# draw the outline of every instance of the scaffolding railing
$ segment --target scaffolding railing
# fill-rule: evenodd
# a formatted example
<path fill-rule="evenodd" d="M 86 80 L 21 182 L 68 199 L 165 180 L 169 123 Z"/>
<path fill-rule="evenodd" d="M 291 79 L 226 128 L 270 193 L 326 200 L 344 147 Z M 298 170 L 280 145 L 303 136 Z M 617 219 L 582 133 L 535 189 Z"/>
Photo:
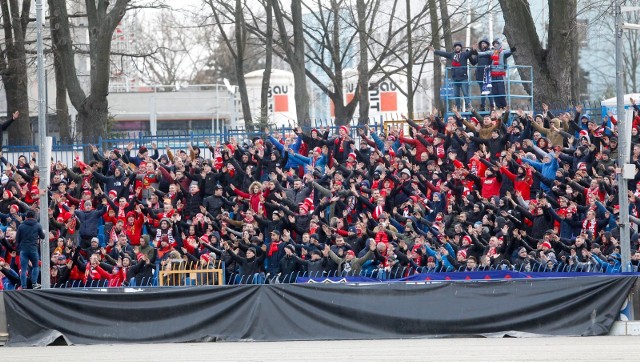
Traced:
<path fill-rule="evenodd" d="M 533 112 L 534 108 L 533 79 L 533 70 L 531 66 L 517 65 L 505 65 L 506 75 L 504 78 L 504 83 L 505 95 L 481 94 L 481 86 L 482 82 L 475 80 L 475 71 L 485 67 L 468 66 L 468 76 L 467 80 L 455 81 L 451 78 L 451 73 L 457 67 L 446 67 L 445 74 L 445 81 L 442 93 L 448 114 L 451 109 L 451 105 L 459 101 L 463 105 L 466 97 L 471 102 L 473 106 L 479 105 L 483 98 L 487 99 L 491 106 L 497 97 L 504 96 L 507 104 L 512 110 L 519 109 Z M 469 96 L 465 97 L 462 93 L 458 96 L 454 94 L 454 85 L 469 84 Z M 523 72 L 528 74 L 528 80 L 522 79 L 520 75 Z M 465 104 L 464 111 L 468 111 L 471 108 Z"/>

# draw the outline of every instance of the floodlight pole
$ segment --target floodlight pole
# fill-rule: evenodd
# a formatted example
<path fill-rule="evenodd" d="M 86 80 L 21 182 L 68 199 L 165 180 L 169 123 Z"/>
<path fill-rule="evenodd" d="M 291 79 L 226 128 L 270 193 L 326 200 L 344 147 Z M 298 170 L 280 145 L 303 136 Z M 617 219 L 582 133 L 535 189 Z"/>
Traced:
<path fill-rule="evenodd" d="M 45 92 L 46 94 L 43 43 L 43 0 L 36 0 L 36 8 L 37 52 L 38 105 L 38 117 L 39 151 L 38 159 L 39 171 L 39 187 L 40 193 L 39 204 L 40 214 L 39 221 L 42 226 L 45 237 L 41 242 L 41 284 L 42 288 L 50 288 L 50 262 L 49 239 L 48 191 L 49 171 L 50 162 L 47 156 L 47 138 Z"/>

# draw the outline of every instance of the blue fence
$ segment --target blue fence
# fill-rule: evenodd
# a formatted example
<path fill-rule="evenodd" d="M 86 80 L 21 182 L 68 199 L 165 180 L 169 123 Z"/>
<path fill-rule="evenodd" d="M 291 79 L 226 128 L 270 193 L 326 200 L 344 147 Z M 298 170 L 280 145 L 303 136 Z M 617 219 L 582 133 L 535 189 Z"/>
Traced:
<path fill-rule="evenodd" d="M 220 133 L 209 133 L 205 131 L 175 131 L 152 135 L 148 132 L 127 132 L 114 134 L 108 139 L 98 139 L 93 145 L 102 151 L 113 149 L 126 149 L 128 145 L 132 144 L 132 154 L 141 146 L 151 147 L 154 143 L 158 146 L 160 154 L 164 153 L 164 148 L 168 146 L 173 150 L 186 149 L 188 144 L 199 147 L 203 157 L 212 158 L 211 154 L 205 145 L 205 138 L 214 146 L 217 142 L 223 143 L 234 138 L 241 144 L 248 142 L 256 137 L 261 137 L 265 136 L 264 131 L 247 133 L 242 127 L 233 129 L 226 129 Z M 81 143 L 70 145 L 54 140 L 52 151 L 53 162 L 59 161 L 70 166 L 74 164 L 75 152 L 80 154 L 81 159 L 87 159 L 81 155 L 87 155 L 90 145 Z M 38 145 L 4 145 L 3 151 L 5 158 L 11 163 L 16 163 L 18 158 L 23 155 L 30 159 L 30 154 L 38 151 Z M 393 120 L 382 119 L 378 122 L 371 123 L 368 125 L 371 130 L 378 133 L 382 131 L 385 124 Z M 285 135 L 293 132 L 293 127 L 287 126 L 270 128 L 271 133 Z M 358 128 L 363 127 L 355 125 L 350 128 L 351 137 L 356 137 Z M 337 133 L 337 126 L 326 126 L 333 133 Z M 313 127 L 302 128 L 305 132 L 309 132 Z M 316 128 L 324 128 L 325 126 L 319 126 Z"/>
<path fill-rule="evenodd" d="M 493 266 L 480 266 L 472 271 L 467 271 L 462 268 L 456 271 L 439 266 L 433 269 L 421 268 L 399 268 L 388 270 L 370 267 L 366 267 L 357 275 L 350 275 L 333 272 L 310 273 L 305 271 L 300 271 L 285 275 L 267 275 L 260 273 L 247 276 L 232 273 L 227 275 L 224 284 L 230 285 L 243 284 L 305 283 L 322 281 L 345 282 L 366 282 L 395 281 L 399 282 L 472 280 L 561 277 L 591 276 L 595 275 L 612 274 L 612 266 L 604 266 L 594 263 L 583 263 L 571 265 L 565 264 L 550 265 L 542 263 L 532 263 L 521 267 Z M 63 284 L 53 284 L 52 288 L 112 288 L 107 280 L 96 280 L 86 283 L 79 280 L 73 280 Z M 158 287 L 158 271 L 160 266 L 158 263 L 153 277 L 143 279 L 137 283 L 132 279 L 128 281 L 126 287 Z M 630 270 L 634 273 L 638 273 L 638 267 L 631 265 Z M 5 289 L 12 289 L 8 284 Z"/>

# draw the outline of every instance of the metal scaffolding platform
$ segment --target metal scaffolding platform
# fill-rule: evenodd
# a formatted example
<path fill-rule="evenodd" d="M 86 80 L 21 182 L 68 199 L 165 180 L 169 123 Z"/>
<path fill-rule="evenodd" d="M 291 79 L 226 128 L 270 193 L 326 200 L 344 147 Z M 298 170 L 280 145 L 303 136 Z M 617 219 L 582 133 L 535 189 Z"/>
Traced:
<path fill-rule="evenodd" d="M 481 67 L 468 66 L 468 73 L 470 77 L 468 81 L 453 81 L 451 78 L 451 73 L 454 67 L 446 67 L 445 72 L 445 83 L 441 90 L 441 97 L 445 102 L 447 114 L 451 113 L 451 108 L 458 100 L 462 104 L 461 115 L 470 115 L 470 109 L 469 105 L 465 104 L 465 100 L 461 93 L 459 96 L 454 94 L 454 85 L 469 83 L 469 100 L 473 107 L 481 114 L 486 114 L 493 105 L 496 98 L 501 96 L 492 94 L 484 95 L 481 94 L 482 82 L 476 81 L 475 76 L 476 69 Z M 522 109 L 526 112 L 532 112 L 534 108 L 533 97 L 533 70 L 531 66 L 513 65 L 506 65 L 506 74 L 504 81 L 506 103 L 513 112 L 518 109 Z M 486 101 L 492 106 L 486 107 L 483 112 L 480 107 L 482 98 L 486 98 Z M 529 80 L 523 80 L 519 74 L 522 72 L 528 73 Z"/>

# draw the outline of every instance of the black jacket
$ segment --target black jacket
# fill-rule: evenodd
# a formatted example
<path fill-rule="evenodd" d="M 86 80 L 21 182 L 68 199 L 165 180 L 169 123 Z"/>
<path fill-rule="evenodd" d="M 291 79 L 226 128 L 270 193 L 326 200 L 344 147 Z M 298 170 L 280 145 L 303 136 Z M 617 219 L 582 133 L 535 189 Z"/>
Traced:
<path fill-rule="evenodd" d="M 39 239 L 44 239 L 45 237 L 44 232 L 41 225 L 34 219 L 28 218 L 18 227 L 16 234 L 16 241 L 18 245 L 20 250 L 30 247 L 36 247 Z"/>

